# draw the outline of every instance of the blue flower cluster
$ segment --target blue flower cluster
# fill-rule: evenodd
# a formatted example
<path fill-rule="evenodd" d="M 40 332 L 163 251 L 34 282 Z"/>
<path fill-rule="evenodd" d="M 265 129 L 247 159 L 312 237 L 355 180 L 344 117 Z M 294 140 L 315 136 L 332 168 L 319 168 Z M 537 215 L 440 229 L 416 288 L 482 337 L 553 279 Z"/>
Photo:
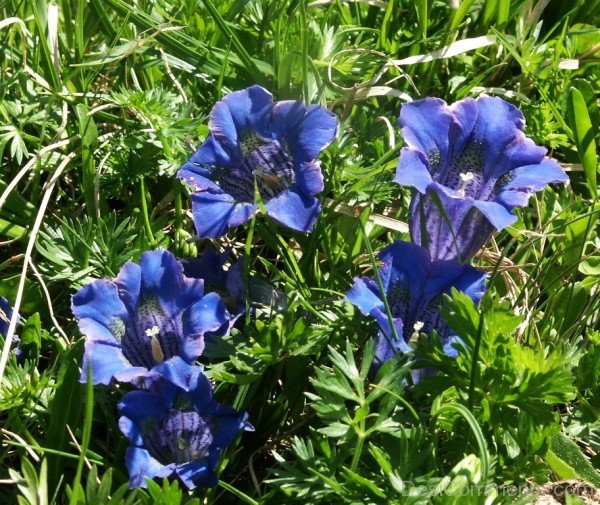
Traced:
<path fill-rule="evenodd" d="M 226 335 L 246 305 L 241 262 L 224 271 L 226 256 L 209 249 L 201 259 L 179 261 L 167 250 L 145 252 L 138 263 L 126 262 L 116 278 L 92 281 L 73 296 L 72 309 L 86 338 L 82 382 L 90 375 L 94 384 L 124 383 L 134 387 L 119 401 L 120 429 L 130 442 L 126 457 L 131 487 L 144 486 L 146 478 L 176 477 L 189 488 L 215 486 L 218 480 L 216 470 L 221 452 L 232 444 L 240 430 L 252 430 L 247 415 L 215 401 L 211 384 L 195 360 L 202 355 L 206 341 Z M 560 167 L 523 134 L 524 118 L 517 108 L 498 98 L 465 99 L 451 106 L 432 97 L 402 106 L 399 120 L 406 146 L 401 150 L 395 182 L 415 188 L 410 208 L 410 227 L 413 243 L 396 241 L 381 251 L 379 279 L 357 278 L 346 298 L 380 325 L 374 368 L 398 353 L 410 353 L 414 339 L 437 332 L 448 355 L 455 355 L 456 334 L 444 322 L 439 310 L 442 295 L 454 288 L 467 294 L 478 304 L 485 292 L 485 275 L 468 263 L 495 229 L 499 231 L 515 221 L 514 208 L 525 205 L 530 195 L 551 183 L 568 180 Z M 297 101 L 274 102 L 270 93 L 258 85 L 226 95 L 210 112 L 208 138 L 176 175 L 191 186 L 192 213 L 197 232 L 202 238 L 215 238 L 244 223 L 261 210 L 278 223 L 300 232 L 311 232 L 322 208 L 317 196 L 325 187 L 317 157 L 337 136 L 338 118 L 327 109 Z"/>
<path fill-rule="evenodd" d="M 399 123 L 406 146 L 401 151 L 394 182 L 415 188 L 410 206 L 409 227 L 414 244 L 397 242 L 380 252 L 383 265 L 379 273 L 383 286 L 383 294 L 374 279 L 357 279 L 347 298 L 365 314 L 375 318 L 380 328 L 377 346 L 375 369 L 398 352 L 407 353 L 411 351 L 410 342 L 422 334 L 430 335 L 434 329 L 441 339 L 447 355 L 456 356 L 456 335 L 445 323 L 438 309 L 443 294 L 448 294 L 454 288 L 465 293 L 477 304 L 485 294 L 485 274 L 467 264 L 489 238 L 494 229 L 499 231 L 518 220 L 513 208 L 526 205 L 530 196 L 550 184 L 564 182 L 569 179 L 556 161 L 545 157 L 546 149 L 537 145 L 523 134 L 525 120 L 520 110 L 500 98 L 484 96 L 477 99 L 467 98 L 449 106 L 441 99 L 427 98 L 404 105 L 400 111 Z M 384 308 L 384 297 L 388 303 L 396 332 L 392 332 L 389 319 Z"/>
<path fill-rule="evenodd" d="M 227 290 L 227 274 L 220 268 L 223 263 L 213 251 L 193 264 L 187 264 L 187 268 L 168 251 L 156 250 L 142 254 L 139 264 L 127 262 L 114 280 L 104 279 L 92 281 L 72 297 L 72 310 L 86 339 L 81 381 L 85 383 L 90 367 L 93 384 L 129 383 L 139 388 L 125 395 L 119 404 L 121 432 L 132 442 L 126 456 L 131 487 L 146 486 L 145 478 L 177 476 L 188 488 L 215 486 L 218 480 L 216 470 L 221 451 L 231 444 L 240 430 L 253 431 L 246 414 L 217 403 L 213 396 L 211 384 L 195 361 L 203 352 L 206 340 L 219 338 L 228 333 L 236 317 L 230 314 L 219 294 L 205 291 L 205 285 Z"/>

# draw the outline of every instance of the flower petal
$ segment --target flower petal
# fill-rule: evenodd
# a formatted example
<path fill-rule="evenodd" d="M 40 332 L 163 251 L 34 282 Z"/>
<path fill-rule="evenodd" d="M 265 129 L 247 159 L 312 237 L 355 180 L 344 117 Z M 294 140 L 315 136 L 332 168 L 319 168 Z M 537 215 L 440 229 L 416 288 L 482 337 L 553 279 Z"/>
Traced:
<path fill-rule="evenodd" d="M 348 301 L 357 307 L 365 315 L 371 315 L 372 312 L 377 309 L 381 310 L 384 306 L 382 301 L 378 294 L 378 290 L 375 283 L 370 278 L 362 278 L 354 277 L 354 284 L 351 289 L 347 292 L 346 297 Z"/>
<path fill-rule="evenodd" d="M 310 197 L 322 192 L 324 188 L 324 181 L 320 166 L 316 163 L 303 163 L 298 166 L 296 170 L 296 183 L 298 187 L 305 195 Z"/>
<path fill-rule="evenodd" d="M 511 173 L 510 180 L 501 188 L 496 200 L 503 205 L 510 209 L 527 205 L 529 199 L 532 194 L 543 189 L 550 183 L 563 183 L 569 180 L 567 175 L 557 162 L 547 158 L 537 165 L 522 166 Z"/>
<path fill-rule="evenodd" d="M 268 201 L 265 206 L 268 215 L 276 221 L 294 230 L 306 232 L 311 231 L 314 226 L 321 211 L 321 207 L 320 203 L 316 198 L 304 196 L 294 189 L 289 189 L 284 191 L 278 196 Z"/>
<path fill-rule="evenodd" d="M 270 113 L 273 102 L 272 95 L 262 87 L 255 85 L 246 89 L 230 93 L 214 105 L 209 117 L 209 131 L 231 156 L 239 153 L 239 143 L 245 135 L 253 131 L 265 138 L 269 136 L 269 127 Z"/>
<path fill-rule="evenodd" d="M 225 167 L 230 165 L 233 161 L 232 156 L 227 153 L 214 137 L 213 135 L 209 135 L 202 145 L 198 149 L 180 169 L 177 173 L 177 177 L 183 180 L 198 190 L 203 190 L 208 189 L 217 190 L 218 186 L 211 179 L 216 167 Z"/>
<path fill-rule="evenodd" d="M 204 352 L 205 343 L 204 345 L 205 334 L 216 331 L 225 326 L 227 331 L 231 318 L 220 296 L 215 293 L 209 293 L 199 301 L 192 305 L 183 313 L 182 318 L 183 331 L 184 339 L 182 351 L 182 356 L 187 363 L 193 361 Z"/>
<path fill-rule="evenodd" d="M 498 97 L 482 96 L 477 99 L 478 116 L 474 129 L 474 138 L 483 146 L 484 158 L 484 176 L 489 177 L 493 176 L 498 177 L 508 170 L 515 168 L 524 162 L 528 164 L 536 163 L 541 161 L 546 151 L 544 148 L 535 145 L 530 139 L 526 139 L 522 132 L 525 122 L 522 112 L 512 104 Z"/>
<path fill-rule="evenodd" d="M 256 209 L 256 205 L 248 203 L 238 203 L 232 196 L 222 192 L 215 192 L 209 190 L 191 194 L 193 218 L 199 236 L 203 238 L 216 238 L 225 234 L 229 227 L 241 225 L 251 219 Z"/>
<path fill-rule="evenodd" d="M 473 207 L 477 208 L 487 219 L 494 228 L 499 231 L 514 223 L 518 220 L 518 217 L 510 212 L 507 208 L 500 204 L 495 202 L 475 201 Z"/>
<path fill-rule="evenodd" d="M 155 366 L 151 371 L 160 375 L 165 380 L 185 391 L 189 391 L 197 388 L 200 375 L 203 373 L 203 367 L 196 365 L 190 365 L 179 356 L 175 356 Z"/>
<path fill-rule="evenodd" d="M 119 419 L 119 428 L 126 438 L 130 441 L 132 445 L 143 446 L 144 427 L 149 421 L 163 418 L 169 411 L 169 405 L 158 395 L 149 391 L 134 390 L 126 394 L 118 404 L 118 410 L 121 417 Z"/>
<path fill-rule="evenodd" d="M 169 477 L 175 470 L 176 464 L 163 465 L 155 459 L 144 449 L 136 447 L 129 447 L 126 452 L 126 464 L 130 477 L 130 488 L 134 488 L 139 487 L 146 488 L 147 486 L 145 479 L 164 478 Z"/>
<path fill-rule="evenodd" d="M 444 167 L 448 167 L 467 141 L 472 131 L 477 115 L 476 101 L 472 99 L 466 99 L 450 107 L 441 99 L 429 97 L 403 105 L 400 112 L 399 124 L 402 128 L 402 134 L 408 146 L 424 153 L 429 160 L 429 164 L 432 170 Z"/>
<path fill-rule="evenodd" d="M 105 341 L 98 341 L 86 340 L 85 347 L 82 370 L 80 381 L 83 383 L 87 382 L 87 370 L 91 366 L 92 373 L 92 382 L 94 385 L 101 384 L 109 385 L 116 373 L 124 369 L 131 368 L 131 364 L 126 360 L 120 347 L 116 341 L 112 343 Z"/>
<path fill-rule="evenodd" d="M 231 413 L 228 415 L 221 414 L 218 418 L 215 418 L 215 425 L 212 430 L 213 436 L 213 442 L 214 446 L 223 449 L 229 447 L 233 442 L 239 433 L 245 426 L 248 418 L 248 414 L 244 412 L 238 412 L 231 408 Z"/>
<path fill-rule="evenodd" d="M 425 193 L 427 187 L 433 180 L 431 176 L 427 158 L 423 152 L 415 149 L 407 148 L 403 148 L 401 151 L 394 181 L 399 184 L 413 187 L 422 193 Z"/>
<path fill-rule="evenodd" d="M 460 193 L 434 182 L 428 186 L 426 195 L 415 194 L 411 203 L 410 231 L 414 242 L 422 246 L 426 245 L 433 259 L 444 260 L 456 259 L 460 262 L 467 262 L 490 237 L 494 228 L 485 215 L 474 208 L 477 200 L 461 196 Z M 425 227 L 428 237 L 422 237 L 422 214 L 425 220 Z"/>
<path fill-rule="evenodd" d="M 199 487 L 207 488 L 216 486 L 218 482 L 218 478 L 208 457 L 203 459 L 183 464 L 177 465 L 175 472 L 183 484 L 190 490 Z"/>
<path fill-rule="evenodd" d="M 160 301 L 162 307 L 166 312 L 168 316 L 172 317 L 180 313 L 192 303 L 202 298 L 204 291 L 204 280 L 190 278 L 183 276 L 183 265 L 167 250 L 159 249 L 143 253 L 140 259 L 142 294 L 146 296 L 156 296 Z"/>
<path fill-rule="evenodd" d="M 391 334 L 387 334 L 384 332 L 379 332 L 376 343 L 375 354 L 372 366 L 372 373 L 376 374 L 379 369 L 383 364 L 391 359 L 399 352 L 406 354 L 410 353 L 411 349 L 405 341 L 403 337 L 402 325 L 399 326 L 400 332 L 396 332 L 400 338 L 396 340 Z"/>
<path fill-rule="evenodd" d="M 106 327 L 109 328 L 116 318 L 125 321 L 128 319 L 128 314 L 125 306 L 119 296 L 117 286 L 111 281 L 107 279 L 100 279 L 92 282 L 82 287 L 72 298 L 72 312 L 78 319 L 89 318 L 94 320 Z"/>
<path fill-rule="evenodd" d="M 292 149 L 292 153 L 294 160 L 297 164 L 314 161 L 323 149 L 333 142 L 337 134 L 338 118 L 334 113 L 323 107 L 316 105 L 312 105 L 308 107 L 305 117 L 294 132 L 290 133 L 289 140 Z"/>
<path fill-rule="evenodd" d="M 306 113 L 307 108 L 304 102 L 295 100 L 287 100 L 275 103 L 273 107 L 271 119 L 271 129 L 273 138 L 279 141 L 283 141 L 299 124 L 303 119 Z"/>

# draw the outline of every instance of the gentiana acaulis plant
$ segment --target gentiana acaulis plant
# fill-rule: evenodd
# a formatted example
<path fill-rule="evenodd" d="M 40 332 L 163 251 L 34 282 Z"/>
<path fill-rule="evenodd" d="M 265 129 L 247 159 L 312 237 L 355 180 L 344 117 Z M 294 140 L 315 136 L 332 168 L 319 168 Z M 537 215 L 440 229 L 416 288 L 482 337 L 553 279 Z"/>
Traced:
<path fill-rule="evenodd" d="M 86 285 L 72 297 L 72 311 L 77 318 L 80 330 L 86 337 L 83 367 L 81 381 L 86 381 L 88 365 L 92 367 L 92 379 L 94 384 L 108 384 L 113 380 L 141 384 L 160 375 L 154 368 L 173 357 L 179 357 L 188 363 L 193 363 L 204 351 L 205 337 L 221 335 L 229 331 L 233 320 L 219 295 L 215 293 L 204 293 L 204 280 L 190 278 L 184 275 L 182 264 L 167 250 L 156 250 L 142 254 L 139 264 L 127 262 L 114 280 L 106 279 L 96 280 Z"/>
<path fill-rule="evenodd" d="M 395 339 L 384 302 L 384 296 L 375 277 L 355 278 L 355 283 L 346 296 L 362 313 L 375 319 L 380 329 L 373 366 L 376 370 L 398 352 L 407 353 L 411 352 L 411 342 L 422 334 L 430 335 L 434 329 L 440 338 L 447 354 L 455 357 L 456 351 L 452 346 L 456 338 L 455 334 L 445 323 L 439 310 L 443 294 L 449 294 L 452 288 L 465 293 L 478 304 L 484 294 L 486 287 L 485 282 L 486 274 L 469 265 L 461 264 L 454 260 L 433 260 L 427 250 L 415 244 L 401 241 L 397 241 L 382 250 L 379 255 L 382 265 L 378 271 L 398 339 Z"/>
<path fill-rule="evenodd" d="M 337 116 L 322 106 L 306 104 L 300 101 L 282 101 L 274 103 L 272 95 L 262 87 L 255 85 L 246 89 L 230 93 L 214 105 L 209 118 L 209 136 L 176 175 L 191 186 L 194 191 L 191 196 L 194 221 L 199 237 L 214 238 L 224 235 L 230 227 L 236 227 L 248 221 L 259 209 L 255 192 L 258 191 L 268 216 L 279 223 L 294 230 L 306 232 L 311 231 L 321 211 L 320 201 L 315 197 L 324 189 L 323 177 L 317 157 L 336 137 L 338 122 Z"/>
<path fill-rule="evenodd" d="M 130 487 L 147 487 L 146 479 L 163 478 L 178 478 L 187 488 L 212 487 L 219 483 L 216 470 L 222 451 L 231 445 L 241 430 L 250 431 L 255 430 L 248 421 L 248 415 L 215 401 L 211 384 L 204 374 L 201 366 L 189 366 L 179 358 L 174 358 L 162 366 L 162 377 L 152 383 L 149 389 L 132 391 L 125 396 L 118 405 L 120 416 L 119 427 L 131 444 L 126 453 L 126 463 L 130 476 Z"/>
<path fill-rule="evenodd" d="M 525 122 L 522 112 L 515 106 L 497 97 L 482 96 L 476 99 L 466 98 L 449 106 L 441 99 L 428 97 L 402 106 L 399 121 L 406 146 L 401 152 L 394 182 L 415 188 L 410 208 L 410 231 L 414 242 L 428 248 L 433 259 L 457 259 L 462 262 L 468 262 L 490 237 L 494 230 L 501 230 L 518 220 L 513 210 L 526 205 L 531 195 L 552 183 L 564 183 L 569 179 L 557 162 L 545 156 L 548 150 L 537 145 L 523 133 Z"/>

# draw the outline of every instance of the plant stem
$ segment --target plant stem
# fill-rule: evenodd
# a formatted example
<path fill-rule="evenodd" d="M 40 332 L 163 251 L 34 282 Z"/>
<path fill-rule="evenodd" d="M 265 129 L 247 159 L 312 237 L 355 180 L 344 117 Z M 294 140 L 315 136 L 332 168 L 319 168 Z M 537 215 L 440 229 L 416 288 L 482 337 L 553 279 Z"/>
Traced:
<path fill-rule="evenodd" d="M 140 198 L 144 223 L 149 242 L 151 246 L 155 246 L 155 242 L 150 222 L 146 198 L 146 193 L 144 179 L 142 176 L 140 179 Z"/>

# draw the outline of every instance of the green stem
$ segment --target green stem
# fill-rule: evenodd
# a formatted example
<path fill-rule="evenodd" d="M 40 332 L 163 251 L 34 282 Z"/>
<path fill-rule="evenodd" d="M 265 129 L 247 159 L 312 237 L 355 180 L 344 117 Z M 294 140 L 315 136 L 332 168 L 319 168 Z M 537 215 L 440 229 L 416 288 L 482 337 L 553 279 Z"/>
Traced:
<path fill-rule="evenodd" d="M 301 42 L 302 50 L 302 67 L 303 89 L 304 102 L 309 103 L 310 99 L 310 91 L 308 77 L 308 41 L 307 30 L 306 7 L 306 0 L 301 0 L 300 5 Z"/>
<path fill-rule="evenodd" d="M 364 442 L 365 437 L 364 433 L 365 425 L 365 421 L 363 420 L 359 422 L 360 429 L 360 433 L 358 434 L 358 438 L 357 443 L 353 456 L 350 469 L 354 472 L 356 472 L 362 453 Z"/>
<path fill-rule="evenodd" d="M 155 246 L 155 242 L 150 222 L 146 198 L 146 193 L 144 179 L 142 176 L 140 179 L 140 198 L 144 223 L 149 242 L 150 242 L 151 246 Z"/>

